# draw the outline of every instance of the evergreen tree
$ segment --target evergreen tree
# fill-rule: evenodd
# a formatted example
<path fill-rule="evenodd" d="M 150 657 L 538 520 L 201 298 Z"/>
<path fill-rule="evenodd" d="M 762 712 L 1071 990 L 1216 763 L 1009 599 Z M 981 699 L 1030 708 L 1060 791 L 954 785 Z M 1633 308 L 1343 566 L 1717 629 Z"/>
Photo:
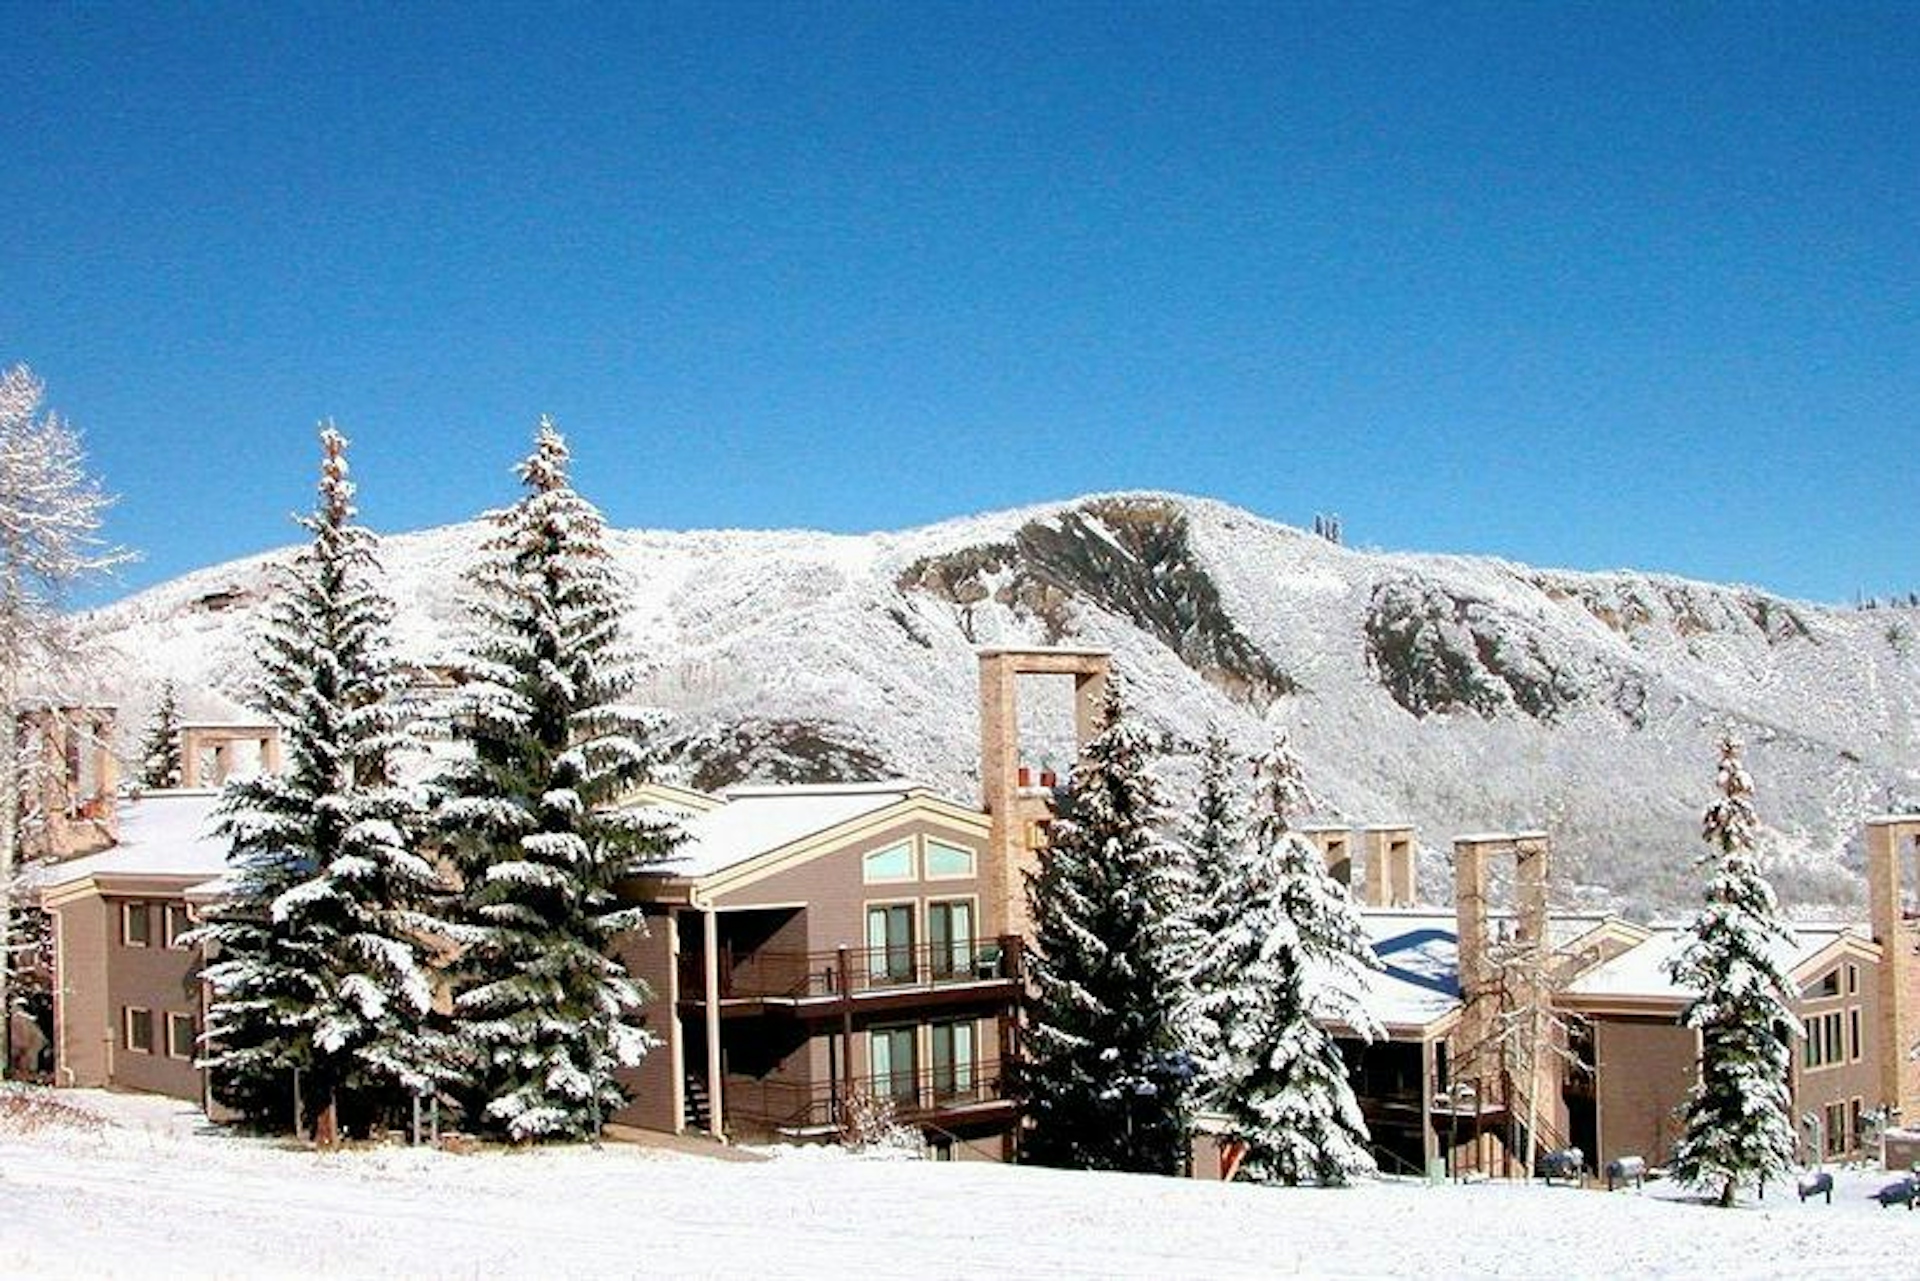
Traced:
<path fill-rule="evenodd" d="M 1173 929 L 1175 964 L 1189 986 L 1205 988 L 1216 984 L 1205 968 L 1206 953 L 1235 909 L 1228 888 L 1234 866 L 1245 859 L 1242 847 L 1246 840 L 1246 798 L 1238 780 L 1239 762 L 1219 728 L 1211 727 L 1204 745 L 1194 807 L 1183 826 L 1180 843 L 1184 876 L 1184 899 Z M 1198 1065 L 1205 1052 L 1204 1040 L 1192 1017 L 1195 1007 L 1189 1000 L 1180 1009 L 1183 1040 Z"/>
<path fill-rule="evenodd" d="M 475 596 L 470 608 L 480 634 L 452 730 L 471 752 L 443 778 L 439 821 L 463 885 L 458 907 L 455 1019 L 466 1057 L 465 1087 L 478 1122 L 517 1141 L 596 1134 L 601 1119 L 625 1100 L 613 1071 L 636 1063 L 654 1039 L 633 1021 L 645 990 L 608 951 L 616 934 L 644 927 L 638 909 L 620 909 L 613 892 L 617 880 L 669 853 L 676 835 L 656 819 L 606 808 L 646 772 L 645 721 L 618 701 L 632 684 L 632 661 L 619 642 L 621 594 L 598 511 L 570 487 L 566 442 L 543 418 L 534 452 L 518 469 L 528 492 L 512 508 L 489 515 L 494 529 L 470 578 Z"/>
<path fill-rule="evenodd" d="M 1791 1010 L 1793 988 L 1780 963 L 1793 945 L 1793 935 L 1780 916 L 1775 895 L 1757 866 L 1752 788 L 1735 739 L 1722 740 L 1718 773 L 1719 797 L 1705 811 L 1702 834 L 1710 849 L 1700 862 L 1710 871 L 1704 905 L 1689 922 L 1686 941 L 1668 966 L 1674 983 L 1698 993 L 1682 1014 L 1682 1022 L 1701 1033 L 1700 1076 L 1687 1101 L 1684 1133 L 1670 1163 L 1676 1178 L 1686 1185 L 1717 1193 L 1720 1206 L 1732 1206 L 1738 1183 L 1787 1173 L 1795 1148 L 1788 1089 L 1791 1038 L 1801 1029 Z"/>
<path fill-rule="evenodd" d="M 1117 683 L 1108 683 L 1102 731 L 1086 745 L 1028 891 L 1037 950 L 1030 967 L 1034 990 L 1018 1087 L 1031 1127 L 1024 1146 L 1025 1160 L 1056 1166 L 1175 1174 L 1186 1161 L 1191 1067 L 1175 1022 L 1182 988 L 1169 923 L 1178 907 L 1178 851 L 1159 835 L 1163 804 L 1150 774 L 1148 736 L 1126 714 Z"/>
<path fill-rule="evenodd" d="M 165 789 L 179 787 L 183 774 L 180 735 L 181 720 L 175 682 L 166 678 L 161 685 L 157 702 L 142 743 L 140 780 L 143 787 L 154 789 Z"/>
<path fill-rule="evenodd" d="M 1204 1049 L 1203 1070 L 1210 1106 L 1227 1117 L 1226 1139 L 1245 1146 L 1240 1171 L 1259 1182 L 1340 1184 L 1374 1170 L 1366 1129 L 1338 1045 L 1326 1025 L 1337 1020 L 1368 1041 L 1382 1033 L 1364 1004 L 1367 969 L 1379 968 L 1346 887 L 1331 876 L 1317 848 L 1289 823 L 1309 802 L 1297 759 L 1283 739 L 1256 767 L 1257 809 L 1252 841 L 1229 846 L 1230 856 L 1213 888 L 1209 915 L 1217 923 L 1196 975 L 1192 1014 Z"/>
<path fill-rule="evenodd" d="M 286 772 L 230 780 L 219 804 L 219 828 L 232 842 L 229 896 L 196 934 L 211 946 L 207 1065 L 224 1100 L 264 1123 L 284 1120 L 297 1070 L 308 1115 L 299 1119 L 329 1141 L 339 1123 L 356 1130 L 394 1114 L 409 1092 L 429 1089 L 443 1070 L 436 1036 L 427 1028 L 432 992 L 426 941 L 440 928 L 429 908 L 441 885 L 431 864 L 411 846 L 421 807 L 415 794 L 395 782 L 394 757 L 406 742 L 387 637 L 392 606 L 375 585 L 379 570 L 374 535 L 356 524 L 343 438 L 329 425 L 321 433 L 323 460 L 317 509 L 299 522 L 313 537 L 287 568 L 259 644 L 261 709 L 281 728 Z"/>

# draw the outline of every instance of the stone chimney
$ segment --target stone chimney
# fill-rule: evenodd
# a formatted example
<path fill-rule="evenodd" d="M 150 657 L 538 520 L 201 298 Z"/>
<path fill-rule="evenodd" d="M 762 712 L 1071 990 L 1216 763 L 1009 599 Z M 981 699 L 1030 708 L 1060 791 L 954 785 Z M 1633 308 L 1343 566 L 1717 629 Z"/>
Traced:
<path fill-rule="evenodd" d="M 1920 847 L 1920 814 L 1873 817 L 1866 821 L 1867 871 L 1871 930 L 1882 955 L 1877 968 L 1880 1102 L 1899 1109 L 1901 1125 L 1911 1127 L 1920 1122 L 1920 1065 L 1910 1055 L 1920 1034 L 1920 965 L 1916 965 L 1915 951 L 1920 945 L 1920 922 L 1907 899 L 1906 876 L 1915 869 L 1915 853 Z"/>
<path fill-rule="evenodd" d="M 1516 1116 L 1531 1115 L 1536 1125 L 1558 1126 L 1560 1119 L 1553 1059 L 1546 1051 L 1550 963 L 1547 917 L 1549 842 L 1543 831 L 1458 836 L 1454 843 L 1458 971 L 1463 1016 L 1453 1037 L 1456 1080 L 1476 1080 L 1480 1099 L 1492 1101 L 1498 1088 L 1509 1091 L 1503 1102 Z M 1496 920 L 1489 908 L 1489 864 L 1493 858 L 1513 858 L 1515 907 L 1497 918 L 1502 937 L 1492 935 Z M 1514 1024 L 1511 1014 L 1531 1010 L 1531 1018 Z M 1509 1169 L 1521 1153 L 1508 1152 Z"/>
<path fill-rule="evenodd" d="M 1053 782 L 1020 761 L 1018 698 L 1021 676 L 1064 676 L 1073 679 L 1076 747 L 1082 747 L 1096 733 L 1112 659 L 1106 650 L 996 647 L 979 650 L 982 804 L 992 823 L 983 878 L 982 925 L 988 933 L 1030 934 L 1025 888 L 1026 874 L 1035 864 L 1054 813 Z"/>
<path fill-rule="evenodd" d="M 1330 824 L 1301 825 L 1299 831 L 1321 854 L 1327 872 L 1342 885 L 1352 888 L 1351 833 L 1346 827 Z"/>
<path fill-rule="evenodd" d="M 71 858 L 105 849 L 117 842 L 117 802 L 118 762 L 111 751 L 117 710 L 113 707 L 45 706 L 17 711 L 20 741 L 37 756 L 38 792 L 38 825 L 29 831 L 22 850 L 29 857 Z"/>
<path fill-rule="evenodd" d="M 181 788 L 216 787 L 251 763 L 259 773 L 279 774 L 283 769 L 279 726 L 270 724 L 216 723 L 181 724 Z M 251 749 L 252 761 L 248 762 L 238 749 Z"/>
<path fill-rule="evenodd" d="M 1360 832 L 1365 871 L 1364 906 L 1380 908 L 1411 907 L 1417 904 L 1415 831 L 1411 825 L 1383 825 L 1370 825 Z"/>

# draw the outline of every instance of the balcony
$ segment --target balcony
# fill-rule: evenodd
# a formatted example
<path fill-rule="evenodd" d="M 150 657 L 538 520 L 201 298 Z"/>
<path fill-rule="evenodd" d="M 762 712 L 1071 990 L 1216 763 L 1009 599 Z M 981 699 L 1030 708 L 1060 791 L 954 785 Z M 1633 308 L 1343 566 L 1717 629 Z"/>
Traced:
<path fill-rule="evenodd" d="M 741 1010 L 813 1006 L 831 1010 L 847 1002 L 895 1004 L 896 999 L 939 993 L 964 996 L 970 992 L 1005 995 L 1015 991 L 1022 978 L 1020 940 L 1012 935 L 989 939 L 972 939 L 941 943 L 806 952 L 759 949 L 739 955 L 724 946 L 718 954 L 719 1001 Z M 680 957 L 680 992 L 683 1005 L 702 1006 L 705 1000 L 704 956 L 696 951 Z"/>
<path fill-rule="evenodd" d="M 914 1073 L 894 1073 L 810 1086 L 773 1082 L 728 1082 L 724 1103 L 726 1114 L 733 1122 L 787 1137 L 828 1135 L 840 1131 L 850 1100 L 856 1097 L 890 1102 L 894 1121 L 904 1124 L 946 1124 L 1004 1118 L 1016 1107 L 1005 1093 L 999 1062 L 946 1064 Z"/>

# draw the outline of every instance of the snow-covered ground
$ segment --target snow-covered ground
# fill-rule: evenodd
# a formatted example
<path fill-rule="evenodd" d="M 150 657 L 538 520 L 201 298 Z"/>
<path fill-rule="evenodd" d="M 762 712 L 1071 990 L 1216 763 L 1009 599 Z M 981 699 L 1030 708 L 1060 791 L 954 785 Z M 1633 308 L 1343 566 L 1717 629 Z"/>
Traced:
<path fill-rule="evenodd" d="M 867 1161 L 816 1150 L 760 1162 L 734 1162 L 634 1146 L 462 1154 L 397 1148 L 323 1154 L 217 1132 L 187 1106 L 149 1097 L 66 1090 L 51 1097 L 105 1118 L 100 1127 L 0 1119 L 0 1273 L 23 1276 L 147 1277 L 376 1276 L 927 1276 L 1746 1277 L 1911 1277 L 1920 1256 L 1920 1213 L 1880 1208 L 1868 1194 L 1888 1180 L 1881 1171 L 1837 1170 L 1834 1203 L 1798 1203 L 1789 1187 L 1729 1212 L 1685 1202 L 1671 1188 L 1619 1193 L 1491 1184 L 1438 1187 L 1392 1181 L 1339 1191 L 1287 1190 L 978 1165 Z"/>

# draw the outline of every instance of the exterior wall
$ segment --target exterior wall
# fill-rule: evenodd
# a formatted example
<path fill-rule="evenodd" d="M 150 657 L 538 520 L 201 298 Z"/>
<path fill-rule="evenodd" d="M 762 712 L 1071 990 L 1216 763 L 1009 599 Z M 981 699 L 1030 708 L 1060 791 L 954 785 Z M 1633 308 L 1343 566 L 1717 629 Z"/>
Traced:
<path fill-rule="evenodd" d="M 985 843 L 980 837 L 922 819 L 913 819 L 869 836 L 855 843 L 717 896 L 715 905 L 724 911 L 760 904 L 806 904 L 798 919 L 803 924 L 766 944 L 780 949 L 826 953 L 842 946 L 858 951 L 867 945 L 866 907 L 871 904 L 912 903 L 915 907 L 915 942 L 922 945 L 927 937 L 926 904 L 947 899 L 974 901 L 974 936 L 983 936 L 992 917 L 986 899 Z M 863 856 L 906 841 L 912 846 L 914 876 L 910 880 L 867 883 L 863 875 Z M 927 844 L 931 839 L 974 852 L 974 873 L 971 877 L 931 879 L 925 877 Z"/>
<path fill-rule="evenodd" d="M 1883 1104 L 1878 997 L 1873 964 L 1851 956 L 1837 962 L 1839 994 L 1831 997 L 1806 996 L 1793 1007 L 1809 1036 L 1795 1042 L 1793 1064 L 1793 1094 L 1794 1118 L 1808 1158 L 1816 1161 L 1831 1155 L 1853 1154 L 1859 1149 L 1859 1115 Z M 1822 1020 L 1839 1015 L 1841 1059 L 1816 1066 L 1809 1065 L 1809 1038 L 1820 1035 Z M 1815 1133 L 1803 1124 L 1808 1112 L 1820 1118 L 1822 1127 L 1830 1125 L 1828 1107 L 1834 1107 L 1844 1123 L 1835 1144 L 1821 1144 L 1817 1151 Z M 1806 990 L 1816 992 L 1821 975 Z"/>
<path fill-rule="evenodd" d="M 56 1085 L 96 1087 L 107 1085 L 111 1071 L 115 1040 L 109 1012 L 108 951 L 109 914 L 107 904 L 99 897 L 86 897 L 53 909 L 56 949 L 56 981 L 58 998 L 55 1003 Z"/>
<path fill-rule="evenodd" d="M 1665 1164 L 1681 1131 L 1681 1121 L 1676 1110 L 1682 1105 L 1696 1078 L 1699 1047 L 1697 1034 L 1671 1017 L 1640 1017 L 1593 1015 L 1598 1146 L 1594 1169 L 1622 1156 L 1639 1155 L 1651 1165 Z"/>
<path fill-rule="evenodd" d="M 107 1019 L 114 1045 L 109 1084 L 199 1102 L 202 1096 L 200 1073 L 193 1067 L 191 1045 L 186 1054 L 171 1054 L 168 1036 L 168 1015 L 188 1015 L 196 1036 L 201 1024 L 196 951 L 167 945 L 164 907 L 168 904 L 184 910 L 184 898 L 109 898 L 104 899 L 107 946 Z M 122 906 L 132 903 L 146 903 L 150 910 L 150 943 L 146 946 L 130 946 L 121 939 Z M 141 1052 L 128 1044 L 126 1011 L 130 1008 L 149 1010 L 152 1021 L 151 1049 Z"/>
<path fill-rule="evenodd" d="M 1897 815 L 1871 819 L 1866 823 L 1867 873 L 1872 934 L 1882 953 L 1877 972 L 1877 1044 L 1884 1048 L 1880 1060 L 1880 1082 L 1876 1095 L 1899 1109 L 1902 1122 L 1912 1125 L 1920 1115 L 1920 1062 L 1907 1051 L 1920 1036 L 1920 964 L 1915 961 L 1916 944 L 1920 944 L 1920 921 L 1915 918 L 1916 843 L 1920 841 L 1920 815 Z"/>
<path fill-rule="evenodd" d="M 635 1068 L 621 1070 L 617 1077 L 633 1098 L 613 1119 L 619 1123 L 666 1131 L 679 1131 L 683 1111 L 680 1061 L 684 1048 L 676 1015 L 677 975 L 673 952 L 675 924 L 663 909 L 648 909 L 646 933 L 631 932 L 618 939 L 613 951 L 631 975 L 646 985 L 650 996 L 642 1011 L 643 1023 L 661 1041 Z"/>

